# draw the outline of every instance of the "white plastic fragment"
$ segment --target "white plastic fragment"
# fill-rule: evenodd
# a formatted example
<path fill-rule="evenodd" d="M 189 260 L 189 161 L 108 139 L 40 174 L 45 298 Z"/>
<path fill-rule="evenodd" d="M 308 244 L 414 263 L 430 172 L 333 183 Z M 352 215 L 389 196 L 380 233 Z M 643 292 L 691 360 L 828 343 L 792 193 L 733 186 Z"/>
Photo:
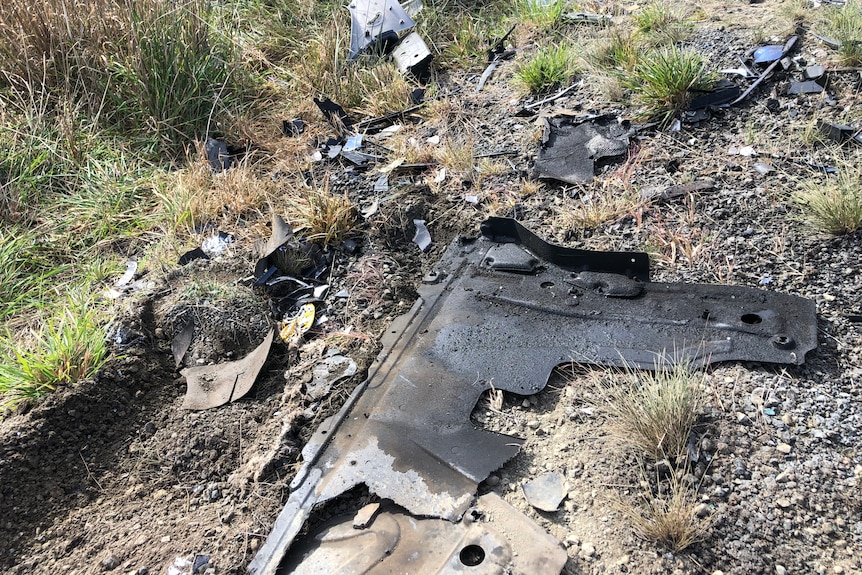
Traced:
<path fill-rule="evenodd" d="M 430 246 L 432 242 L 430 233 L 425 224 L 425 220 L 415 219 L 412 221 L 417 229 L 412 241 L 419 247 L 422 252 L 425 252 Z"/>

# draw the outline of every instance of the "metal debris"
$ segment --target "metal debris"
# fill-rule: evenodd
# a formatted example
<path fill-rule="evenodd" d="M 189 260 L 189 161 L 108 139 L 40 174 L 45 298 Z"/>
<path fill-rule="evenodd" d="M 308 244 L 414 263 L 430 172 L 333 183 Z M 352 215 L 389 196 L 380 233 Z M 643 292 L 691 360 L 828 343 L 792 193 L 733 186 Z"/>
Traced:
<path fill-rule="evenodd" d="M 800 365 L 817 343 L 817 321 L 814 301 L 780 293 L 738 286 L 655 283 L 649 282 L 649 259 L 645 253 L 588 251 L 550 245 L 512 219 L 491 218 L 482 225 L 479 239 L 458 238 L 450 245 L 436 269 L 418 289 L 420 296 L 410 311 L 393 322 L 383 338 L 383 350 L 338 414 L 324 421 L 301 452 L 305 463 L 291 483 L 291 495 L 263 546 L 248 568 L 253 575 L 273 575 L 315 507 L 363 483 L 372 494 L 403 507 L 407 523 L 439 518 L 458 523 L 434 523 L 439 541 L 458 540 L 472 515 L 469 510 L 480 482 L 517 453 L 524 440 L 475 428 L 469 417 L 481 394 L 493 388 L 529 396 L 544 388 L 553 368 L 572 362 L 648 368 L 680 361 L 700 366 L 735 359 Z M 330 572 L 326 556 L 317 563 L 299 546 L 289 554 L 290 567 L 298 570 L 307 558 L 310 572 Z M 529 556 L 535 547 L 517 530 L 518 541 L 510 544 L 513 557 Z M 532 273 L 502 271 L 508 262 L 516 266 L 526 258 L 541 260 Z M 609 297 L 609 290 L 616 293 L 637 284 L 641 292 L 635 297 Z M 524 573 L 557 574 L 563 563 L 553 563 Z M 514 510 L 493 515 L 518 523 L 524 519 Z M 429 544 L 430 536 L 423 539 L 423 550 L 451 549 L 453 545 Z M 488 262 L 488 251 L 512 243 L 511 253 L 495 252 L 494 262 Z M 395 547 L 390 572 L 397 572 L 404 558 Z M 366 539 L 346 543 L 348 556 L 358 552 Z"/>
<path fill-rule="evenodd" d="M 197 259 L 203 259 L 208 260 L 209 256 L 205 253 L 201 247 L 197 247 L 193 249 L 182 254 L 178 260 L 178 265 L 184 266 L 193 261 Z"/>
<path fill-rule="evenodd" d="M 184 409 L 200 410 L 207 409 L 238 400 L 248 393 L 253 385 L 268 356 L 274 336 L 274 330 L 270 330 L 268 334 L 257 348 L 241 360 L 214 365 L 193 367 L 181 370 L 181 374 L 186 378 L 188 389 L 182 405 Z"/>
<path fill-rule="evenodd" d="M 351 39 L 349 55 L 349 59 L 353 60 L 370 47 L 376 44 L 381 47 L 381 52 L 385 53 L 382 45 L 394 37 L 394 41 L 397 42 L 399 32 L 407 30 L 415 26 L 414 21 L 397 0 L 352 0 L 348 7 L 351 17 Z"/>
<path fill-rule="evenodd" d="M 492 43 L 487 53 L 488 57 L 488 65 L 481 76 L 476 89 L 477 93 L 481 91 L 495 70 L 502 61 L 512 58 L 516 52 L 515 50 L 506 50 L 505 43 L 514 30 L 517 25 L 513 25 L 506 34 Z"/>
<path fill-rule="evenodd" d="M 414 517 L 391 504 L 383 504 L 365 528 L 357 528 L 356 521 L 348 516 L 331 522 L 298 543 L 281 572 L 296 575 L 316 575 L 333 572 L 336 565 L 338 575 L 390 575 L 394 573 L 427 574 L 462 573 L 480 573 L 484 575 L 549 575 L 561 572 L 567 558 L 566 551 L 558 541 L 495 494 L 481 496 L 470 513 L 470 520 L 455 524 L 439 519 Z"/>
<path fill-rule="evenodd" d="M 343 134 L 353 128 L 353 122 L 343 107 L 328 98 L 321 100 L 315 97 L 313 100 L 327 120 L 336 130 L 339 134 Z"/>
<path fill-rule="evenodd" d="M 527 501 L 530 505 L 542 511 L 549 512 L 556 512 L 566 495 L 566 483 L 565 478 L 560 472 L 550 472 L 542 475 L 531 481 L 527 482 L 522 485 L 522 490 Z"/>
<path fill-rule="evenodd" d="M 429 230 L 427 228 L 424 220 L 418 219 L 414 219 L 413 222 L 416 230 L 412 241 L 418 246 L 422 252 L 426 251 L 430 246 L 432 242 Z"/>
<path fill-rule="evenodd" d="M 565 116 L 543 118 L 544 128 L 543 135 L 535 164 L 535 171 L 539 177 L 550 178 L 573 184 L 588 182 L 595 176 L 595 163 L 603 160 L 610 161 L 623 158 L 627 152 L 632 131 L 628 123 L 619 121 L 615 116 L 605 115 L 578 120 Z"/>
<path fill-rule="evenodd" d="M 195 326 L 195 320 L 193 315 L 190 315 L 189 319 L 185 322 L 183 326 L 174 336 L 171 343 L 171 349 L 175 362 L 176 367 L 180 366 L 192 342 Z"/>
<path fill-rule="evenodd" d="M 741 102 L 747 98 L 754 89 L 758 86 L 771 74 L 781 61 L 793 48 L 798 40 L 798 36 L 791 36 L 781 49 L 782 51 L 781 55 L 770 64 L 761 74 L 741 95 L 728 104 L 730 105 L 734 105 Z"/>
<path fill-rule="evenodd" d="M 427 82 L 430 77 L 430 64 L 433 57 L 428 47 L 420 35 L 416 32 L 412 32 L 401 40 L 392 52 L 392 56 L 399 70 L 403 73 L 408 73 L 415 77 L 419 82 L 423 83 Z"/>

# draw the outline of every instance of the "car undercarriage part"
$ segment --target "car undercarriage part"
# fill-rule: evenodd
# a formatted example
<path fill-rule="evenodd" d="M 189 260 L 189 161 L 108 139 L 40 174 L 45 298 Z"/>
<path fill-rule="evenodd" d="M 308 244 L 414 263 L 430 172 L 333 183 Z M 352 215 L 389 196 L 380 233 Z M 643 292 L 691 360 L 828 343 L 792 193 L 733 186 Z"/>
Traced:
<path fill-rule="evenodd" d="M 448 520 L 423 542 L 429 548 L 448 545 L 464 528 L 465 514 L 475 502 L 478 484 L 517 453 L 524 440 L 475 428 L 469 417 L 481 394 L 493 388 L 527 396 L 542 390 L 555 366 L 572 362 L 646 368 L 682 362 L 703 366 L 717 361 L 744 360 L 801 365 L 807 352 L 816 347 L 817 328 L 814 302 L 802 298 L 748 287 L 649 282 L 648 255 L 641 253 L 585 251 L 550 245 L 512 219 L 492 218 L 483 223 L 478 239 L 456 239 L 447 250 L 434 273 L 426 277 L 411 311 L 395 320 L 383 338 L 383 350 L 369 370 L 368 378 L 354 390 L 341 411 L 320 426 L 303 450 L 304 465 L 291 484 L 292 493 L 266 541 L 248 567 L 253 575 L 274 575 L 314 508 L 362 484 L 382 500 L 389 500 L 412 516 Z M 409 572 L 427 572 L 420 566 L 412 565 Z"/>

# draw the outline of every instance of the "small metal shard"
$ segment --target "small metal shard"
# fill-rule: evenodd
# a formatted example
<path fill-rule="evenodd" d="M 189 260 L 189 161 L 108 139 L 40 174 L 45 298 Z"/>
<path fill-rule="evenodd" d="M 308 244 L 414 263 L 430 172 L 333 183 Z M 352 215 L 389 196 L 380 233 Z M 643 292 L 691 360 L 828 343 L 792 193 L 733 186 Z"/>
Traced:
<path fill-rule="evenodd" d="M 192 342 L 195 326 L 195 320 L 192 314 L 174 337 L 171 343 L 171 348 L 176 367 L 180 366 Z"/>
<path fill-rule="evenodd" d="M 413 221 L 416 230 L 412 241 L 419 247 L 422 252 L 426 251 L 431 245 L 432 241 L 430 233 L 425 224 L 425 220 L 415 219 Z"/>
<path fill-rule="evenodd" d="M 363 52 L 373 44 L 381 41 L 387 33 L 397 33 L 414 27 L 415 23 L 397 0 L 352 0 L 348 6 L 351 17 L 351 38 L 349 54 L 349 59 L 355 59 Z"/>

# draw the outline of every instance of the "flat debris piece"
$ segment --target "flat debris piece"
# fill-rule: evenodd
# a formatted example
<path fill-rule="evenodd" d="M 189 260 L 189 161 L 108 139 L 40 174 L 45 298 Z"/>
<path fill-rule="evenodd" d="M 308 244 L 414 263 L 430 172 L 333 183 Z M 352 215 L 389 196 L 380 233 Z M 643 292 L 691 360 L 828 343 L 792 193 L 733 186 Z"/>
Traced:
<path fill-rule="evenodd" d="M 611 161 L 621 159 L 626 155 L 629 147 L 629 137 L 632 132 L 627 122 L 620 122 L 615 116 L 605 115 L 581 120 L 577 120 L 564 116 L 544 119 L 544 132 L 535 164 L 535 171 L 539 177 L 555 179 L 572 184 L 588 182 L 594 178 L 596 162 L 603 160 Z"/>
<path fill-rule="evenodd" d="M 186 409 L 201 410 L 219 406 L 239 399 L 249 392 L 268 356 L 274 337 L 274 330 L 271 330 L 262 343 L 248 355 L 241 360 L 214 365 L 185 368 L 180 372 L 187 380 L 188 389 L 182 407 Z"/>
<path fill-rule="evenodd" d="M 184 324 L 182 328 L 178 331 L 172 340 L 171 345 L 172 354 L 175 360 L 175 364 L 177 368 L 180 366 L 192 342 L 195 326 L 195 320 L 193 314 Z"/>
<path fill-rule="evenodd" d="M 291 484 L 291 494 L 269 536 L 248 568 L 254 575 L 272 575 L 314 508 L 362 483 L 380 499 L 389 499 L 412 515 L 458 521 L 471 506 L 479 483 L 519 452 L 522 439 L 475 428 L 469 417 L 481 394 L 493 388 L 528 396 L 543 389 L 554 367 L 572 362 L 648 368 L 680 362 L 703 366 L 717 361 L 742 360 L 800 364 L 817 342 L 815 302 L 794 296 L 741 286 L 650 283 L 648 259 L 645 253 L 585 251 L 550 245 L 512 219 L 491 218 L 482 225 L 479 239 L 457 238 L 446 251 L 435 272 L 427 275 L 411 310 L 394 321 L 383 338 L 383 350 L 369 370 L 367 381 L 357 387 L 340 412 L 322 423 L 303 450 L 304 464 Z M 515 244 L 524 254 L 497 250 L 502 244 Z M 541 265 L 530 265 L 531 258 L 539 259 Z M 494 248 L 493 262 L 487 255 Z"/>
<path fill-rule="evenodd" d="M 533 480 L 522 485 L 522 490 L 527 501 L 530 505 L 542 511 L 549 512 L 555 512 L 566 495 L 566 484 L 564 476 L 558 472 L 550 472 L 542 475 Z"/>
<path fill-rule="evenodd" d="M 471 520 L 453 524 L 441 519 L 413 517 L 391 504 L 380 510 L 366 528 L 356 529 L 353 517 L 344 517 L 332 522 L 297 544 L 280 573 L 299 575 L 318 575 L 322 573 L 337 573 L 341 575 L 390 575 L 394 573 L 428 574 L 479 573 L 483 575 L 542 575 L 559 573 L 566 562 L 567 555 L 562 544 L 494 493 L 481 496 L 470 513 Z"/>

